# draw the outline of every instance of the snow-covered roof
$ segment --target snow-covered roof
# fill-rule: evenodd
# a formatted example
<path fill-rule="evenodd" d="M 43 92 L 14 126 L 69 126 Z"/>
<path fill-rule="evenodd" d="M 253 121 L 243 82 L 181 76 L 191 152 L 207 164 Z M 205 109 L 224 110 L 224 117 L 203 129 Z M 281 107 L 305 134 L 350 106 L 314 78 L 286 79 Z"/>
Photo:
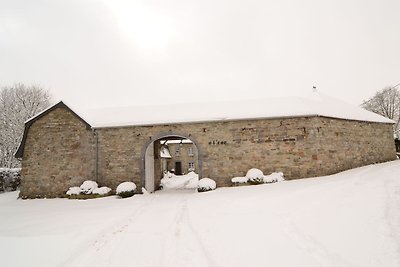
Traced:
<path fill-rule="evenodd" d="M 169 150 L 167 147 L 163 146 L 162 148 L 161 146 L 160 153 L 160 157 L 163 158 L 172 158 Z"/>
<path fill-rule="evenodd" d="M 360 107 L 352 105 L 340 100 L 325 95 L 318 92 L 314 92 L 309 95 L 304 97 L 286 97 L 263 99 L 247 100 L 232 102 L 218 102 L 187 104 L 180 104 L 156 106 L 119 107 L 111 108 L 103 108 L 78 111 L 77 113 L 95 128 L 158 124 L 179 123 L 235 120 L 250 119 L 275 118 L 312 116 L 319 116 L 336 118 L 350 120 L 386 123 L 394 123 L 393 121 L 374 113 L 368 111 Z"/>

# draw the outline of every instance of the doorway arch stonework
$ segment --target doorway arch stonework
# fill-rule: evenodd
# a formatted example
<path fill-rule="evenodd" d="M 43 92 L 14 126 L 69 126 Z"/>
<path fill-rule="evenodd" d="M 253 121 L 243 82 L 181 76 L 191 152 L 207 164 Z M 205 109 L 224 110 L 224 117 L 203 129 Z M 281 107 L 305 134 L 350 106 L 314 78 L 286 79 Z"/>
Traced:
<path fill-rule="evenodd" d="M 202 150 L 197 140 L 190 134 L 185 134 L 169 131 L 170 132 L 165 132 L 152 136 L 150 136 L 149 140 L 146 141 L 142 148 L 141 153 L 141 160 L 140 169 L 141 177 L 140 179 L 142 187 L 146 188 L 146 170 L 145 172 L 146 164 L 145 165 L 146 152 L 147 148 L 153 143 L 158 140 L 170 137 L 177 137 L 187 139 L 193 142 L 197 149 L 198 157 L 198 171 L 199 179 L 203 178 L 202 177 L 203 171 L 202 169 L 203 165 L 203 159 Z M 141 187 L 140 190 L 141 192 Z"/>

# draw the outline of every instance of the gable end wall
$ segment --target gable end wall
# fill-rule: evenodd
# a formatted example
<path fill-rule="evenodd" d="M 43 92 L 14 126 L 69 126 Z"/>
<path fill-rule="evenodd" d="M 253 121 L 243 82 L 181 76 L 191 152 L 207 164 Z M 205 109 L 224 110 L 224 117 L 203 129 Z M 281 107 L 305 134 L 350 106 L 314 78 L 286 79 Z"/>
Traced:
<path fill-rule="evenodd" d="M 78 118 L 66 108 L 59 107 L 53 110 L 36 121 L 31 125 L 27 134 L 22 164 L 20 197 L 24 198 L 47 197 L 53 197 L 64 196 L 69 187 L 78 186 L 85 180 L 91 179 L 94 180 L 95 173 L 94 140 L 92 131 Z"/>

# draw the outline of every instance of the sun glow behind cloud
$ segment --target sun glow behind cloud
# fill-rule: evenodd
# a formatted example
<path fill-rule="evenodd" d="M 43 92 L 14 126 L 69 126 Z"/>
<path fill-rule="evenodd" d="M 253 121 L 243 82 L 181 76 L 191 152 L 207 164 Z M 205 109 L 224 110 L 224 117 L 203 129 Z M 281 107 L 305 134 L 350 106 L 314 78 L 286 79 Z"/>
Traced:
<path fill-rule="evenodd" d="M 136 1 L 122 0 L 105 0 L 106 5 L 110 7 L 118 25 L 123 34 L 129 38 L 139 47 L 143 49 L 158 50 L 165 49 L 169 42 L 173 34 L 173 24 L 172 19 L 164 14 L 161 10 L 157 10 Z"/>

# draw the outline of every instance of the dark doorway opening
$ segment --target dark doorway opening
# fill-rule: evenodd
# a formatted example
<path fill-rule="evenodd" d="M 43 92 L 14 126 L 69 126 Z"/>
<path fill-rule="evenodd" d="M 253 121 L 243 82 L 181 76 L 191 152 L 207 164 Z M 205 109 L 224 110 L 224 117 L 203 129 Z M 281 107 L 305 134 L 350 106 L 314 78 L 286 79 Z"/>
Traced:
<path fill-rule="evenodd" d="M 178 175 L 182 175 L 182 163 L 177 161 L 176 163 L 175 161 L 175 174 Z"/>

